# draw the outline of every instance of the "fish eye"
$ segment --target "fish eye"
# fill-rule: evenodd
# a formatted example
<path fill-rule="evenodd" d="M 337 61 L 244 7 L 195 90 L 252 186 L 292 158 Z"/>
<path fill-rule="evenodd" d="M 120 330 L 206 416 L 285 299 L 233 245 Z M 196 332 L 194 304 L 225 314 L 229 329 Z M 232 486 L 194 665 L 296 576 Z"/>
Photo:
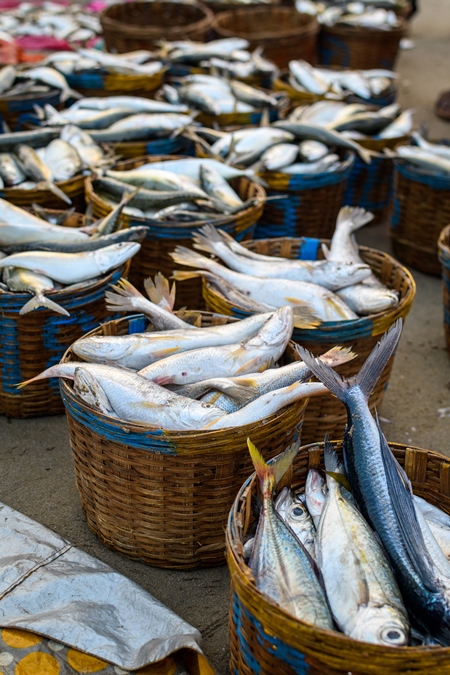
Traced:
<path fill-rule="evenodd" d="M 213 408 L 214 406 L 212 404 L 208 403 L 204 403 L 201 405 L 205 408 Z"/>
<path fill-rule="evenodd" d="M 291 511 L 291 516 L 292 516 L 296 518 L 300 518 L 305 515 L 305 510 L 303 507 L 299 505 L 295 505 Z"/>
<path fill-rule="evenodd" d="M 405 635 L 403 631 L 397 628 L 393 627 L 389 627 L 382 630 L 380 634 L 381 639 L 385 642 L 395 645 L 396 644 L 403 644 L 405 641 Z"/>

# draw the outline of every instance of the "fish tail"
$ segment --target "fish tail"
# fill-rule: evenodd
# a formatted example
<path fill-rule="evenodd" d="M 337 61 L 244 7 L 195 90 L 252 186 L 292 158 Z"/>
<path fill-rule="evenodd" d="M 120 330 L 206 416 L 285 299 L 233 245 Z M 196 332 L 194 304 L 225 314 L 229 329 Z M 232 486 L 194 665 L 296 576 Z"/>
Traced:
<path fill-rule="evenodd" d="M 328 433 L 327 435 L 326 433 L 324 445 L 324 452 L 325 472 L 327 476 L 327 483 L 330 488 L 333 481 L 340 485 L 350 492 L 352 491 L 351 486 L 345 474 L 343 465 L 340 460 L 329 439 Z"/>
<path fill-rule="evenodd" d="M 15 385 L 18 389 L 22 389 L 24 387 L 29 384 L 40 380 L 47 379 L 53 377 L 64 377 L 68 378 L 73 379 L 73 373 L 65 372 L 64 364 L 57 364 L 48 368 L 39 374 L 30 379 Z"/>
<path fill-rule="evenodd" d="M 68 88 L 62 91 L 61 99 L 61 102 L 65 102 L 68 98 L 73 98 L 77 100 L 84 98 L 84 95 L 71 88 Z"/>
<path fill-rule="evenodd" d="M 51 300 L 47 297 L 41 294 L 37 294 L 30 299 L 21 309 L 19 313 L 21 315 L 25 314 L 34 310 L 40 307 L 44 307 L 55 312 L 66 316 L 70 316 L 69 312 L 64 308 L 55 302 Z"/>
<path fill-rule="evenodd" d="M 172 311 L 175 303 L 176 284 L 174 282 L 170 288 L 169 280 L 160 272 L 158 272 L 153 281 L 149 276 L 144 282 L 144 288 L 149 298 L 154 304 L 162 306 L 169 311 Z"/>
<path fill-rule="evenodd" d="M 395 350 L 401 335 L 403 323 L 401 317 L 393 324 L 376 345 L 362 367 L 360 371 L 355 377 L 355 381 L 359 386 L 365 396 L 369 397 L 384 369 Z"/>
<path fill-rule="evenodd" d="M 145 299 L 143 295 L 126 279 L 123 278 L 119 280 L 118 285 L 112 285 L 111 288 L 116 292 L 106 291 L 105 296 L 107 303 L 107 308 L 111 311 L 128 311 L 136 308 L 132 302 L 133 298 Z"/>
<path fill-rule="evenodd" d="M 314 356 L 308 351 L 299 345 L 297 345 L 296 349 L 301 358 L 315 376 L 340 400 L 345 403 L 347 399 L 347 392 L 351 385 L 350 380 L 344 379 L 337 373 L 325 362 L 316 360 Z"/>
<path fill-rule="evenodd" d="M 72 204 L 72 200 L 58 187 L 53 183 L 50 181 L 45 183 L 46 188 L 47 188 L 54 194 L 66 203 L 71 204 Z"/>
<path fill-rule="evenodd" d="M 361 207 L 344 206 L 339 211 L 337 219 L 336 228 L 343 224 L 342 223 L 350 221 L 351 225 L 351 232 L 354 232 L 369 222 L 374 219 L 374 215 L 370 212 Z"/>
<path fill-rule="evenodd" d="M 207 224 L 198 231 L 194 233 L 193 239 L 195 248 L 210 253 L 215 253 L 215 248 L 214 244 L 221 243 L 223 239 L 220 232 L 213 226 L 209 224 Z"/>
<path fill-rule="evenodd" d="M 268 465 L 252 441 L 248 437 L 247 443 L 257 476 L 263 486 L 268 481 L 272 489 L 283 477 L 290 468 L 294 459 L 298 452 L 299 446 L 299 440 L 288 447 L 284 452 L 279 455 Z"/>
<path fill-rule="evenodd" d="M 177 246 L 174 251 L 170 254 L 172 258 L 176 263 L 190 267 L 201 268 L 209 269 L 211 261 L 204 256 L 192 250 L 182 246 Z"/>
<path fill-rule="evenodd" d="M 353 352 L 350 348 L 335 346 L 319 357 L 318 358 L 325 363 L 330 366 L 335 366 L 341 365 L 350 361 L 356 358 L 357 354 Z"/>

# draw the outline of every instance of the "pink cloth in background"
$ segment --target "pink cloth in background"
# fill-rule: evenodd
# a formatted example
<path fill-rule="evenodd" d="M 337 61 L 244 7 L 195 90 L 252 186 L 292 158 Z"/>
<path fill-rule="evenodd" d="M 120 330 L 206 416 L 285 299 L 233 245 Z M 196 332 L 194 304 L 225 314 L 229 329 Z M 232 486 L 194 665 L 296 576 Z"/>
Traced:
<path fill-rule="evenodd" d="M 59 40 L 55 38 L 47 36 L 37 37 L 39 36 L 22 36 L 17 41 L 23 51 L 72 51 L 72 47 L 64 40 Z"/>

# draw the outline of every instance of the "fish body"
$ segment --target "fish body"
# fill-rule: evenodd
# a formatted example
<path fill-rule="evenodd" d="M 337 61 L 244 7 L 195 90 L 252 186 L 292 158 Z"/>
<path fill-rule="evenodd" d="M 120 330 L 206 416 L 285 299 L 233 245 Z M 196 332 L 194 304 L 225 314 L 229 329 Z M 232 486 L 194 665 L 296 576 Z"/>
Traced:
<path fill-rule="evenodd" d="M 168 170 L 140 167 L 139 169 L 127 171 L 120 171 L 110 170 L 106 172 L 106 176 L 110 177 L 129 184 L 147 189 L 161 190 L 188 191 L 192 193 L 196 193 L 200 198 L 207 198 L 208 196 L 205 192 L 195 185 L 191 179 L 185 176 L 181 176 Z"/>
<path fill-rule="evenodd" d="M 86 370 L 102 389 L 114 412 L 121 419 L 127 421 L 170 430 L 189 430 L 201 428 L 201 426 L 226 414 L 210 405 L 182 397 L 139 376 L 126 370 L 98 364 L 90 364 L 82 362 L 70 362 L 51 367 L 32 380 L 33 381 L 54 377 L 61 377 L 73 379 L 77 369 Z"/>
<path fill-rule="evenodd" d="M 316 469 L 309 469 L 305 489 L 305 501 L 309 512 L 316 528 L 318 527 L 325 502 L 326 496 L 326 482 L 319 471 Z"/>
<path fill-rule="evenodd" d="M 17 185 L 25 181 L 25 174 L 13 155 L 8 153 L 0 153 L 0 174 L 5 186 L 10 187 Z"/>
<path fill-rule="evenodd" d="M 29 146 L 23 144 L 19 144 L 16 149 L 16 153 L 28 177 L 37 182 L 42 182 L 48 189 L 65 202 L 70 204 L 71 202 L 70 198 L 59 188 L 52 183 L 52 171 L 41 158 L 35 150 Z"/>
<path fill-rule="evenodd" d="M 420 168 L 438 173 L 449 174 L 450 172 L 450 159 L 441 155 L 436 154 L 415 146 L 401 146 L 397 148 L 398 156 L 416 165 Z"/>
<path fill-rule="evenodd" d="M 24 268 L 44 275 L 63 284 L 72 284 L 91 279 L 105 274 L 112 269 L 119 267 L 136 253 L 140 248 L 140 244 L 132 242 L 125 242 L 112 245 L 99 250 L 73 254 L 69 253 L 59 253 L 43 251 L 39 252 L 25 252 L 12 255 L 0 261 L 0 267 L 15 266 Z"/>
<path fill-rule="evenodd" d="M 56 139 L 47 146 L 45 153 L 45 164 L 50 167 L 52 176 L 55 181 L 64 181 L 68 180 L 80 172 L 82 168 L 82 163 L 78 154 L 74 148 L 68 143 L 60 139 Z"/>
<path fill-rule="evenodd" d="M 342 496 L 338 482 L 328 474 L 327 479 L 328 491 L 318 528 L 316 542 L 318 564 L 322 573 L 328 600 L 336 623 L 345 634 L 356 640 L 389 646 L 402 646 L 408 644 L 409 626 L 406 612 L 393 573 L 381 548 L 369 526 L 357 508 Z M 339 463 L 331 445 L 325 443 L 325 464 L 327 471 L 340 473 Z"/>
<path fill-rule="evenodd" d="M 186 105 L 173 105 L 166 102 L 134 96 L 113 96 L 104 98 L 88 97 L 84 98 L 78 101 L 71 106 L 70 110 L 77 110 L 81 108 L 101 111 L 117 108 L 123 108 L 138 113 L 185 113 L 189 110 Z"/>
<path fill-rule="evenodd" d="M 207 165 L 202 165 L 200 168 L 200 177 L 202 186 L 207 194 L 223 203 L 226 209 L 234 209 L 243 207 L 243 202 L 239 196 L 216 169 Z"/>
<path fill-rule="evenodd" d="M 333 622 L 327 604 L 324 592 L 319 583 L 310 558 L 304 548 L 290 528 L 276 512 L 273 502 L 273 492 L 275 484 L 275 472 L 284 469 L 284 464 L 292 461 L 292 451 L 282 456 L 275 468 L 267 465 L 254 446 L 249 441 L 249 446 L 259 481 L 263 491 L 263 502 L 249 565 L 258 589 L 291 615 L 298 619 L 325 629 L 333 629 Z"/>
<path fill-rule="evenodd" d="M 112 142 L 120 142 L 138 140 L 150 138 L 166 137 L 190 125 L 193 121 L 193 117 L 184 114 L 168 113 L 158 114 L 138 113 L 117 121 L 107 128 L 100 130 L 94 130 L 90 132 L 90 136 L 94 141 L 107 143 Z"/>
<path fill-rule="evenodd" d="M 195 182 L 200 183 L 200 170 L 201 166 L 206 166 L 215 168 L 227 181 L 233 178 L 245 176 L 252 173 L 249 170 L 245 171 L 229 166 L 222 162 L 209 158 L 193 158 L 192 157 L 174 160 L 166 160 L 154 162 L 141 166 L 138 170 L 148 170 L 146 169 L 161 170 L 177 174 L 189 178 Z"/>
<path fill-rule="evenodd" d="M 73 346 L 75 354 L 87 361 L 121 366 L 135 370 L 140 370 L 151 364 L 170 355 L 199 348 L 219 346 L 236 343 L 246 339 L 260 329 L 270 317 L 270 314 L 259 314 L 237 322 L 193 330 L 191 325 L 188 329 L 176 329 L 147 333 L 143 333 L 120 336 L 94 336 L 79 339 Z"/>
<path fill-rule="evenodd" d="M 61 101 L 64 102 L 70 97 L 79 98 L 82 96 L 78 92 L 74 92 L 69 86 L 64 76 L 55 69 L 47 66 L 39 66 L 27 70 L 21 76 L 43 82 L 54 88 L 61 90 Z"/>
<path fill-rule="evenodd" d="M 297 145 L 290 143 L 280 143 L 271 147 L 264 152 L 260 158 L 259 163 L 259 171 L 276 171 L 284 167 L 291 165 L 297 158 L 299 150 Z"/>
<path fill-rule="evenodd" d="M 299 496 L 291 489 L 284 487 L 279 494 L 275 502 L 275 509 L 277 513 L 296 535 L 312 558 L 316 558 L 315 546 L 316 530 L 312 519 Z"/>
<path fill-rule="evenodd" d="M 361 316 L 370 315 L 389 310 L 397 306 L 399 301 L 398 294 L 390 289 L 374 287 L 362 284 L 347 287 L 336 291 L 336 293 L 351 309 Z"/>
<path fill-rule="evenodd" d="M 363 516 L 377 533 L 388 555 L 408 611 L 426 631 L 445 645 L 450 644 L 450 580 L 433 561 L 428 551 L 417 519 L 410 485 L 405 473 L 396 461 L 381 430 L 372 416 L 367 403 L 369 395 L 397 345 L 401 331 L 400 319 L 390 329 L 375 348 L 358 375 L 350 380 L 344 380 L 325 365 L 314 362 L 306 351 L 299 347 L 299 353 L 314 373 L 346 406 L 348 414 L 348 431 L 344 439 L 345 459 L 347 473 L 355 498 Z"/>
<path fill-rule="evenodd" d="M 277 361 L 283 353 L 292 334 L 293 324 L 293 316 L 291 307 L 284 307 L 274 313 L 258 331 L 241 342 L 214 347 L 199 348 L 170 356 L 139 371 L 142 376 L 160 384 L 176 384 L 181 385 L 193 383 L 209 378 L 213 375 L 225 377 L 266 369 L 272 360 Z"/>

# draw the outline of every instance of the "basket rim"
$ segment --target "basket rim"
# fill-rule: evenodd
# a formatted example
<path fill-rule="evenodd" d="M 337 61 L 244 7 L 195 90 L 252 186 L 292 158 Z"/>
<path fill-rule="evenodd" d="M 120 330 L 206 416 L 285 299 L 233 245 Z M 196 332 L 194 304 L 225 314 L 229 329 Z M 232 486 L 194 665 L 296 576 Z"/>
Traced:
<path fill-rule="evenodd" d="M 87 405 L 73 393 L 73 389 L 64 378 L 60 378 L 60 387 L 66 409 L 65 398 L 81 409 L 85 418 L 91 416 L 113 428 L 127 429 L 130 433 L 139 434 L 143 436 L 161 432 L 166 439 L 174 441 L 185 440 L 199 436 L 205 441 L 213 437 L 219 438 L 227 436 L 233 431 L 234 427 L 230 427 L 214 430 L 204 430 L 200 429 L 179 431 L 167 430 L 163 428 L 142 423 L 131 422 L 100 413 Z M 271 415 L 260 420 L 239 427 L 240 431 L 251 433 L 255 426 L 270 424 L 286 414 L 286 411 L 291 410 L 294 405 L 304 410 L 310 398 L 304 398 L 282 408 Z M 104 326 L 112 323 L 116 324 L 136 319 L 144 318 L 151 321 L 148 317 L 142 314 L 135 314 L 105 322 L 83 335 L 83 339 L 99 332 Z M 191 310 L 201 315 L 209 317 L 214 316 L 225 318 L 227 323 L 233 323 L 240 320 L 233 317 L 209 311 Z M 65 352 L 60 363 L 71 361 L 73 345 L 70 345 Z M 285 351 L 290 347 L 295 351 L 294 343 L 290 339 Z M 147 454 L 148 450 L 141 448 L 134 448 Z M 222 451 L 233 452 L 233 449 L 226 448 Z"/>
<path fill-rule="evenodd" d="M 45 187 L 41 188 L 43 189 L 34 188 L 31 190 L 26 190 L 22 189 L 18 186 L 13 186 L 9 187 L 5 186 L 0 189 L 0 195 L 3 195 L 6 199 L 8 196 L 21 195 L 26 195 L 31 196 L 35 191 L 42 192 L 47 192 L 53 195 L 49 189 Z M 65 187 L 67 188 L 75 185 L 80 182 L 84 183 L 85 179 L 91 175 L 91 173 L 87 176 L 82 173 L 79 173 L 67 180 L 61 181 L 55 181 L 54 184 L 55 185 L 62 189 Z"/>
<path fill-rule="evenodd" d="M 264 207 L 266 197 L 266 193 L 264 189 L 258 182 L 247 176 L 238 176 L 237 179 L 244 179 L 257 190 L 255 196 L 259 201 L 254 205 L 250 206 L 234 214 L 224 214 L 223 218 L 214 221 L 214 227 L 220 227 L 234 221 L 240 221 L 244 218 L 248 218 L 252 214 L 256 213 Z M 158 221 L 139 216 L 130 217 L 131 221 L 150 227 L 164 227 L 164 224 L 169 224 L 171 228 L 177 229 L 181 233 L 200 228 L 205 225 L 205 221 L 193 221 L 188 223 L 176 221 L 165 223 L 165 221 Z M 167 160 L 186 159 L 191 159 L 183 155 L 146 155 L 139 157 L 131 158 L 124 161 L 119 161 L 114 168 L 120 166 L 120 170 L 126 170 L 127 165 L 132 163 L 135 164 L 142 161 L 142 164 Z M 103 207 L 109 206 L 102 198 L 98 196 L 93 187 L 93 179 L 92 174 L 85 178 L 85 191 L 88 201 L 92 201 L 92 195 Z"/>
<path fill-rule="evenodd" d="M 297 178 L 299 179 L 315 177 L 319 178 L 330 173 L 327 169 L 321 172 L 303 173 L 299 174 L 291 173 L 285 173 L 282 171 L 265 171 L 260 174 L 263 179 L 265 178 L 279 179 L 277 180 L 284 179 L 294 180 Z M 333 176 L 338 176 L 342 173 L 346 172 L 351 166 L 355 159 L 355 154 L 353 151 L 344 149 L 345 155 L 339 168 L 332 172 Z"/>
<path fill-rule="evenodd" d="M 250 569 L 243 560 L 242 554 L 237 550 L 236 543 L 237 539 L 231 536 L 231 531 L 233 523 L 242 512 L 242 502 L 247 499 L 256 479 L 256 472 L 253 472 L 240 488 L 229 514 L 226 531 L 226 538 L 227 558 L 231 579 L 234 584 L 234 591 L 245 604 L 237 589 L 236 578 L 240 587 L 244 589 L 247 593 L 251 591 L 264 613 L 273 615 L 277 613 L 281 614 L 284 622 L 288 624 L 291 634 L 301 632 L 310 633 L 310 637 L 317 641 L 330 638 L 342 643 L 343 650 L 346 644 L 361 644 L 361 649 L 369 647 L 375 651 L 381 656 L 386 654 L 399 656 L 402 658 L 415 657 L 419 656 L 421 652 L 429 654 L 450 654 L 450 647 L 438 646 L 413 646 L 391 647 L 374 644 L 356 640 L 338 631 L 323 629 L 297 619 L 274 602 L 257 588 Z M 439 453 L 414 446 L 389 441 L 388 443 L 391 449 L 405 452 L 409 449 L 414 451 L 425 452 L 432 458 L 437 459 L 448 465 L 449 458 Z M 324 442 L 316 442 L 300 447 L 299 454 L 304 453 L 311 449 L 323 448 Z M 343 445 L 341 440 L 330 441 L 338 449 Z M 295 637 L 289 640 L 290 646 L 295 647 Z"/>
<path fill-rule="evenodd" d="M 9 102 L 28 101 L 40 100 L 40 99 L 53 97 L 60 94 L 60 90 L 55 88 L 51 88 L 49 92 L 33 93 L 28 93 L 20 94 L 13 96 L 0 96 L 0 104 Z"/>
<path fill-rule="evenodd" d="M 402 317 L 406 316 L 410 309 L 416 293 L 416 284 L 413 276 L 410 271 L 390 254 L 380 250 L 365 246 L 358 246 L 359 252 L 375 252 L 393 263 L 402 270 L 404 276 L 409 280 L 410 290 L 400 301 L 396 307 L 374 314 L 361 316 L 355 319 L 338 322 L 322 322 L 315 330 L 319 336 L 322 327 L 327 328 L 335 327 L 337 331 L 340 328 L 357 328 L 359 324 L 363 325 L 368 321 L 372 320 L 378 322 L 382 319 L 387 319 L 390 315 L 394 315 L 398 314 Z M 294 237 L 279 237 L 275 238 L 256 240 L 248 240 L 241 243 L 245 246 L 255 241 L 265 242 L 264 241 L 276 242 L 280 241 L 299 242 L 310 238 Z M 207 280 L 202 279 L 202 284 L 208 288 L 208 290 L 217 296 L 227 304 L 234 307 L 219 291 L 213 288 Z M 319 243 L 329 244 L 330 240 L 321 238 Z M 247 310 L 244 310 L 236 306 L 237 309 L 248 314 Z"/>
<path fill-rule="evenodd" d="M 372 27 L 355 26 L 336 24 L 332 26 L 328 26 L 325 24 L 321 24 L 321 31 L 325 33 L 334 34 L 352 37 L 361 37 L 363 38 L 377 36 L 397 36 L 402 37 L 407 31 L 407 21 L 401 16 L 397 15 L 397 19 L 400 25 L 388 31 L 383 30 Z"/>
<path fill-rule="evenodd" d="M 151 28 L 139 27 L 135 24 L 128 24 L 121 20 L 110 18 L 109 13 L 116 5 L 112 4 L 101 11 L 99 18 L 103 30 L 115 31 L 123 34 L 124 36 L 142 39 L 148 38 L 153 39 L 161 35 L 161 26 L 156 26 Z M 164 28 L 165 37 L 168 38 L 172 35 L 176 35 L 181 31 L 186 31 L 190 32 L 200 29 L 205 25 L 211 25 L 213 21 L 214 15 L 211 9 L 206 5 L 197 1 L 194 3 L 188 1 L 178 0 L 172 0 L 168 3 L 165 3 L 160 0 L 156 0 L 157 4 L 165 5 L 166 4 L 170 7 L 183 6 L 187 6 L 198 9 L 203 13 L 203 16 L 197 20 L 189 24 L 178 24 L 174 26 Z M 150 4 L 144 0 L 132 0 L 126 4 L 131 11 L 133 5 L 145 5 Z"/>

